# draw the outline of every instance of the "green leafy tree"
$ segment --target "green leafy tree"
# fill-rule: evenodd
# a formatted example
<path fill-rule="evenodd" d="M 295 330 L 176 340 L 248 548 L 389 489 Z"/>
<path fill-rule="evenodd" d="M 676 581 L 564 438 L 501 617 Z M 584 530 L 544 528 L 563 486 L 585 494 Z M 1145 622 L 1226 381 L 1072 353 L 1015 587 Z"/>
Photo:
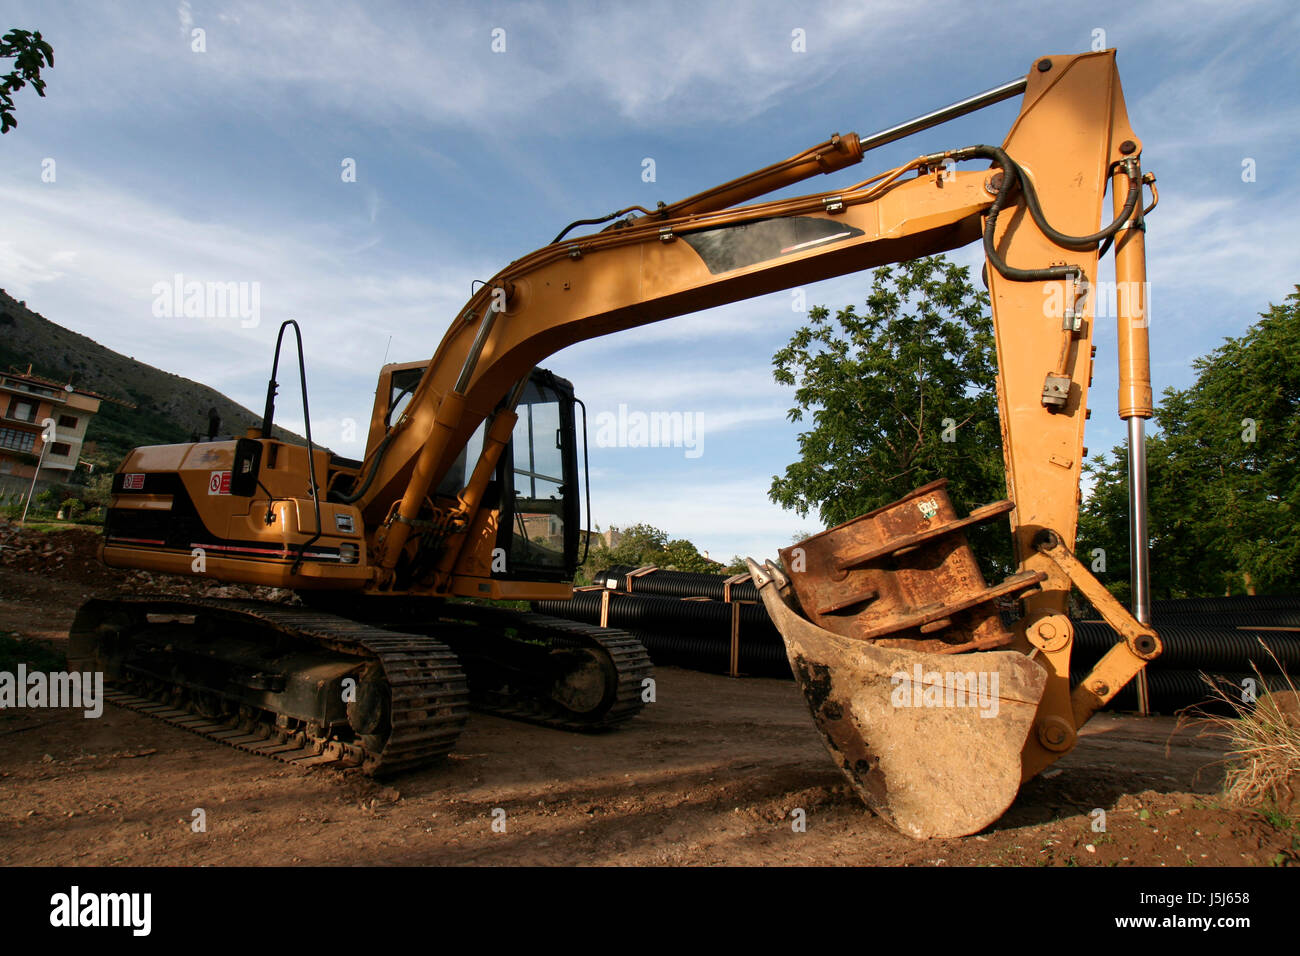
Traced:
<path fill-rule="evenodd" d="M 6 133 L 18 124 L 14 116 L 13 94 L 20 90 L 29 82 L 39 96 L 45 97 L 45 81 L 39 76 L 43 67 L 54 67 L 53 47 L 44 40 L 39 32 L 34 33 L 20 29 L 12 29 L 0 39 L 0 59 L 13 59 L 14 70 L 0 76 L 0 133 Z"/>
<path fill-rule="evenodd" d="M 54 487 L 48 487 L 35 495 L 33 499 L 33 504 L 38 507 L 41 511 L 53 513 L 59 500 L 59 493 Z"/>
<path fill-rule="evenodd" d="M 653 565 L 663 568 L 683 571 L 707 573 L 722 573 L 722 565 L 703 556 L 691 541 L 684 539 L 669 539 L 664 531 L 648 524 L 639 523 L 619 532 L 618 543 L 612 547 L 600 544 L 593 547 L 579 574 L 580 581 L 592 582 L 596 572 L 615 565 L 641 566 Z"/>
<path fill-rule="evenodd" d="M 1300 363 L 1300 288 L 1278 305 L 1272 305 L 1242 338 L 1232 339 L 1194 363 L 1198 379 L 1186 390 L 1166 389 L 1155 414 L 1159 432 L 1147 440 L 1152 589 L 1156 598 L 1289 591 L 1300 585 Z M 1080 549 L 1103 548 L 1107 554 L 1107 583 L 1122 599 L 1129 596 L 1127 469 L 1125 449 L 1115 448 L 1110 458 L 1098 458 L 1088 465 L 1097 482 L 1080 518 Z"/>
<path fill-rule="evenodd" d="M 830 527 L 888 503 L 937 478 L 947 477 L 949 494 L 959 513 L 1006 496 L 997 408 L 995 349 L 988 295 L 972 286 L 968 270 L 939 255 L 875 270 L 863 314 L 852 304 L 833 315 L 822 305 L 810 310 L 809 320 L 773 358 L 775 380 L 796 389 L 790 421 L 810 421 L 811 428 L 799 435 L 800 459 L 771 481 L 771 500 L 804 516 L 814 511 Z M 968 536 L 987 573 L 998 577 L 1012 568 L 1010 533 L 1003 521 L 973 529 Z"/>
<path fill-rule="evenodd" d="M 111 469 L 101 469 L 91 476 L 87 483 L 84 493 L 85 500 L 93 506 L 102 507 L 107 507 L 111 497 L 114 474 Z"/>
<path fill-rule="evenodd" d="M 613 529 L 618 535 L 618 543 L 612 547 L 603 549 L 609 564 L 625 564 L 634 565 L 652 563 L 645 558 L 661 554 L 668 542 L 666 532 L 645 523 L 638 523 L 620 531 Z"/>
<path fill-rule="evenodd" d="M 722 573 L 723 566 L 701 554 L 693 543 L 684 539 L 678 539 L 668 542 L 656 562 L 662 567 L 680 571 L 700 573 Z"/>

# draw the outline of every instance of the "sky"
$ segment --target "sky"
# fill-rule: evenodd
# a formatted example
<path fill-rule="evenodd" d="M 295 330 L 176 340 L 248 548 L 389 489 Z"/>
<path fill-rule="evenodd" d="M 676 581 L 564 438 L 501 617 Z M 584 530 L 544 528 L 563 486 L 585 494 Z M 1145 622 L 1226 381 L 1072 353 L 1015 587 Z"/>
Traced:
<path fill-rule="evenodd" d="M 1190 385 L 1193 360 L 1245 329 L 1300 281 L 1295 238 L 1300 186 L 1293 167 L 1300 124 L 1299 9 L 1293 3 L 795 3 L 791 2 L 481 3 L 0 2 L 0 28 L 39 29 L 56 50 L 44 100 L 28 88 L 16 94 L 18 127 L 0 141 L 0 286 L 38 312 L 123 354 L 213 386 L 251 409 L 260 408 L 278 323 L 293 317 L 303 326 L 314 438 L 343 454 L 360 458 L 380 365 L 428 358 L 477 281 L 550 241 L 565 224 L 638 203 L 671 202 L 798 152 L 840 131 L 867 134 L 1025 74 L 1039 56 L 1115 47 L 1130 117 L 1161 193 L 1147 230 L 1154 388 Z M 591 415 L 592 522 L 602 528 L 648 522 L 724 561 L 739 553 L 764 558 L 820 524 L 771 504 L 768 486 L 798 456 L 792 389 L 774 383 L 770 359 L 804 320 L 786 291 L 574 345 L 544 364 L 574 382 Z M 1016 99 L 869 153 L 861 165 L 796 190 L 834 189 L 933 150 L 1002 140 L 1020 107 Z M 594 421 L 623 404 L 630 413 L 680 413 L 701 426 L 695 447 L 605 447 Z M 1113 322 L 1100 321 L 1087 444 L 1093 454 L 1121 443 Z M 203 283 L 241 283 L 246 312 L 198 317 L 167 313 L 158 294 L 178 277 Z M 863 303 L 870 277 L 861 273 L 804 287 L 807 305 Z M 279 421 L 302 433 L 296 385 L 283 377 Z M 977 276 L 983 253 L 975 245 L 951 254 Z"/>

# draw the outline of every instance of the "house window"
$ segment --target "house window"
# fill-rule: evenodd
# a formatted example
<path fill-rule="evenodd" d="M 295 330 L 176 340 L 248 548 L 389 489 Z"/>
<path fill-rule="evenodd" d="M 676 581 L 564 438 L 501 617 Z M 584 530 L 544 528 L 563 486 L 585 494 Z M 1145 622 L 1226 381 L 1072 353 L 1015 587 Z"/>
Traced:
<path fill-rule="evenodd" d="M 35 422 L 36 416 L 36 407 L 30 402 L 14 399 L 10 405 L 8 417 L 12 419 L 27 422 Z"/>
<path fill-rule="evenodd" d="M 10 428 L 0 428 L 0 448 L 26 452 L 30 452 L 34 445 L 35 434 Z"/>
<path fill-rule="evenodd" d="M 50 454 L 57 457 L 67 457 L 71 451 L 71 444 L 62 442 L 56 442 L 51 445 Z"/>
<path fill-rule="evenodd" d="M 66 429 L 75 431 L 79 424 L 79 420 L 76 416 L 68 415 L 60 415 L 58 419 L 58 427 L 62 429 Z"/>

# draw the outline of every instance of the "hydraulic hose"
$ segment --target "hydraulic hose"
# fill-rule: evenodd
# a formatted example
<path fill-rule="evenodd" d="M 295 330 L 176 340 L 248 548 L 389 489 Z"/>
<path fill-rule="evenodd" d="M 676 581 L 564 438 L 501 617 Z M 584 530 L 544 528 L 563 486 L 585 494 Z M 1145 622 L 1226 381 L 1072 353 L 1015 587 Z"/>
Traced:
<path fill-rule="evenodd" d="M 572 229 L 585 225 L 599 225 L 626 214 L 635 211 L 640 212 L 647 216 L 655 215 L 640 205 L 632 205 L 602 217 L 576 220 L 567 226 L 552 240 L 551 245 L 560 242 Z"/>
<path fill-rule="evenodd" d="M 1130 175 L 1128 192 L 1121 212 L 1112 223 L 1096 233 L 1086 236 L 1071 236 L 1058 231 L 1048 223 L 1040 205 L 1032 180 L 1017 167 L 1017 179 L 1025 196 L 1026 204 L 1035 223 L 1046 236 L 1059 246 L 1076 250 L 1085 251 L 1103 241 L 1112 238 L 1131 217 L 1141 196 L 1142 187 L 1141 178 Z"/>
<path fill-rule="evenodd" d="M 983 242 L 986 256 L 1002 276 L 1013 281 L 1050 281 L 1082 276 L 1083 270 L 1079 265 L 1068 264 L 1036 269 L 1022 269 L 1009 265 L 996 250 L 995 241 L 997 219 L 1016 186 L 1020 185 L 1031 217 L 1040 230 L 1057 245 L 1074 250 L 1085 250 L 1114 235 L 1130 218 L 1141 195 L 1142 186 L 1140 177 L 1130 176 L 1130 188 L 1121 212 L 1108 226 L 1089 236 L 1071 236 L 1053 228 L 1046 220 L 1031 181 L 1005 151 L 996 146 L 976 145 L 926 158 L 938 161 L 948 158 L 958 161 L 984 157 L 1002 171 L 1001 183 L 994 200 L 987 211 Z"/>
<path fill-rule="evenodd" d="M 360 487 L 350 494 L 344 494 L 337 492 L 330 493 L 329 499 L 338 503 L 350 504 L 360 499 L 367 491 L 375 478 L 379 466 L 383 458 L 384 452 L 394 434 L 391 430 L 380 442 L 373 457 L 373 461 L 363 482 Z"/>

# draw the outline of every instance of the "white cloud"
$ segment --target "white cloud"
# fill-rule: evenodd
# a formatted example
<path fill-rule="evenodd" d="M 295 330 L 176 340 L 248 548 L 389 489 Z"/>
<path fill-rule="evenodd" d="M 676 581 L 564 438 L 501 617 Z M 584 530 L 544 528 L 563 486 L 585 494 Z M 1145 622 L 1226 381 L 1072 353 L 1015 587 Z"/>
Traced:
<path fill-rule="evenodd" d="M 276 329 L 283 318 L 297 318 L 303 326 L 309 379 L 319 414 L 368 419 L 375 379 L 388 333 L 396 336 L 394 358 L 431 355 L 446 321 L 465 301 L 463 276 L 472 270 L 448 261 L 443 268 L 409 271 L 347 256 L 341 237 L 315 231 L 317 241 L 311 243 L 291 229 L 278 234 L 257 223 L 250 228 L 188 219 L 167 208 L 103 182 L 82 180 L 36 189 L 0 177 L 0 202 L 6 210 L 8 237 L 0 241 L 0 272 L 7 290 L 47 316 L 125 354 L 217 388 L 249 407 L 259 407 Z M 171 283 L 178 272 L 187 281 L 258 283 L 262 321 L 254 328 L 242 328 L 240 319 L 159 317 L 152 312 L 154 283 Z M 365 430 L 355 443 L 337 450 L 359 453 Z"/>
<path fill-rule="evenodd" d="M 149 61 L 150 72 L 118 74 L 116 82 L 149 97 L 161 75 L 201 73 L 213 90 L 261 110 L 294 111 L 305 105 L 391 123 L 419 120 L 510 132 L 506 124 L 535 115 L 541 105 L 561 95 L 582 96 L 634 124 L 739 122 L 759 114 L 784 95 L 820 84 L 850 61 L 886 54 L 914 14 L 902 0 L 877 1 L 869 11 L 857 4 L 829 4 L 793 11 L 786 4 L 768 0 L 748 5 L 740 18 L 733 8 L 649 2 L 602 8 L 596 16 L 584 5 L 518 4 L 488 11 L 481 7 L 445 5 L 433 11 L 347 2 L 288 6 L 235 2 L 207 23 L 207 53 L 194 54 L 187 37 L 196 20 L 187 1 L 177 8 L 183 43 L 128 7 L 78 12 L 82 28 L 116 41 L 78 49 L 84 79 L 128 59 Z M 938 28 L 952 32 L 973 15 L 956 6 L 943 16 Z M 806 31 L 808 53 L 790 49 L 795 26 Z M 493 53 L 493 29 L 505 29 L 505 52 Z M 110 105 L 109 90 L 88 84 L 85 91 Z M 551 113 L 552 122 L 568 127 L 584 118 Z"/>

